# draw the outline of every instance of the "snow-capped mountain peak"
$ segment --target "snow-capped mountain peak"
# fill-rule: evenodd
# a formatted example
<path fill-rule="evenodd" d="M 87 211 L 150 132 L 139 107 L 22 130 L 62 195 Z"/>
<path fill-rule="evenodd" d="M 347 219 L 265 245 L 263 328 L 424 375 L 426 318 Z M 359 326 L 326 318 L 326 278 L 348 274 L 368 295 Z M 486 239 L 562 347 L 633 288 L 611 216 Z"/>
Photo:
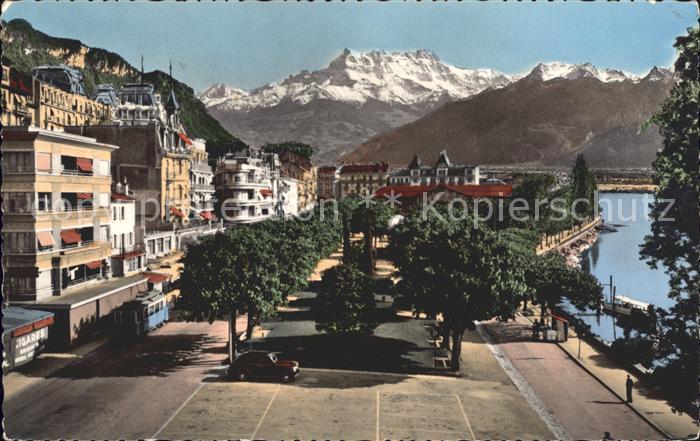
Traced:
<path fill-rule="evenodd" d="M 549 81 L 557 78 L 572 79 L 580 78 L 584 77 L 595 78 L 603 82 L 626 81 L 624 80 L 638 81 L 639 77 L 637 75 L 624 71 L 612 69 L 600 69 L 590 63 L 574 64 L 559 62 L 539 63 L 530 73 L 528 77 L 538 79 L 544 81 Z"/>
<path fill-rule="evenodd" d="M 303 105 L 319 98 L 361 105 L 371 100 L 392 104 L 410 105 L 436 102 L 445 97 L 452 99 L 463 99 L 489 88 L 500 88 L 513 82 L 512 77 L 490 69 L 463 69 L 444 63 L 433 53 L 424 49 L 411 52 L 397 52 L 373 51 L 364 53 L 345 49 L 340 55 L 329 63 L 328 67 L 313 72 L 303 71 L 286 79 L 278 84 L 270 84 L 250 91 L 246 91 L 218 84 L 210 87 L 199 96 L 207 107 L 215 106 L 223 110 L 250 110 L 261 107 L 271 107 L 287 100 Z"/>

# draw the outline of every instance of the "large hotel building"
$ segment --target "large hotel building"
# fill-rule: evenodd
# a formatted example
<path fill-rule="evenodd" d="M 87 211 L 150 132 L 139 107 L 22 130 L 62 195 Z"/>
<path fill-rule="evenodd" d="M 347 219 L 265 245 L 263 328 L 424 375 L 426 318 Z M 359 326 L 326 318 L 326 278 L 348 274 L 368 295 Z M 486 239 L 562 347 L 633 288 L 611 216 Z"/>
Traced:
<path fill-rule="evenodd" d="M 4 179 L 2 191 L 4 214 L 3 238 L 5 243 L 4 265 L 7 270 L 3 293 L 13 300 L 39 301 L 86 282 L 106 276 L 108 257 L 112 254 L 108 236 L 110 217 L 110 158 L 115 146 L 97 143 L 93 139 L 35 128 L 8 127 L 4 129 L 3 155 L 2 168 Z"/>

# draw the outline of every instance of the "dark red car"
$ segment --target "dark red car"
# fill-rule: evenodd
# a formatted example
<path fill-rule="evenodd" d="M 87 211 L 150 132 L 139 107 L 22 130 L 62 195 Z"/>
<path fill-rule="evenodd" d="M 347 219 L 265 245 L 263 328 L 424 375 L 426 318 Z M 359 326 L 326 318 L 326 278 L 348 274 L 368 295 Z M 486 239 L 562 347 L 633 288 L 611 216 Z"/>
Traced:
<path fill-rule="evenodd" d="M 288 382 L 294 379 L 299 373 L 299 363 L 295 361 L 278 359 L 275 354 L 262 351 L 249 351 L 239 355 L 228 368 L 228 375 L 241 381 L 244 381 L 250 378 L 273 378 Z"/>

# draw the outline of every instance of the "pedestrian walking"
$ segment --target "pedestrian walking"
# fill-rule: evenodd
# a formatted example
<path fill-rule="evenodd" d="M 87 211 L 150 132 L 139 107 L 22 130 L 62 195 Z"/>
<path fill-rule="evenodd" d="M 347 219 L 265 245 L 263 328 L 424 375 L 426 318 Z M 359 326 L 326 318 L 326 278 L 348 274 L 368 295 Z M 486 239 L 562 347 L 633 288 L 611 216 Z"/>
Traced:
<path fill-rule="evenodd" d="M 533 324 L 533 340 L 537 341 L 540 339 L 539 338 L 541 327 L 539 319 L 535 319 L 534 323 Z"/>
<path fill-rule="evenodd" d="M 609 431 L 605 431 L 604 434 L 603 441 L 612 441 L 613 439 Z"/>
<path fill-rule="evenodd" d="M 632 390 L 634 385 L 634 382 L 629 374 L 627 376 L 626 384 L 626 388 L 627 402 L 629 403 L 633 402 L 632 394 Z"/>

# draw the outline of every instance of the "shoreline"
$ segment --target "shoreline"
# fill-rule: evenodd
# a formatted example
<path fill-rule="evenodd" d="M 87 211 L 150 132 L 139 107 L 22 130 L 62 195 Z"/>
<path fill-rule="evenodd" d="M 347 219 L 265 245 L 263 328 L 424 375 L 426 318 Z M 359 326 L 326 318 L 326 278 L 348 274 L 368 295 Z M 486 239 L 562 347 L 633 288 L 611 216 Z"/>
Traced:
<path fill-rule="evenodd" d="M 605 224 L 601 224 L 584 233 L 577 239 L 575 241 L 556 251 L 559 254 L 565 259 L 566 264 L 570 267 L 581 269 L 581 259 L 583 252 L 587 250 L 597 241 L 599 233 Z"/>
<path fill-rule="evenodd" d="M 599 184 L 597 185 L 599 193 L 650 193 L 652 194 L 656 192 L 658 188 L 656 185 L 650 184 Z"/>

